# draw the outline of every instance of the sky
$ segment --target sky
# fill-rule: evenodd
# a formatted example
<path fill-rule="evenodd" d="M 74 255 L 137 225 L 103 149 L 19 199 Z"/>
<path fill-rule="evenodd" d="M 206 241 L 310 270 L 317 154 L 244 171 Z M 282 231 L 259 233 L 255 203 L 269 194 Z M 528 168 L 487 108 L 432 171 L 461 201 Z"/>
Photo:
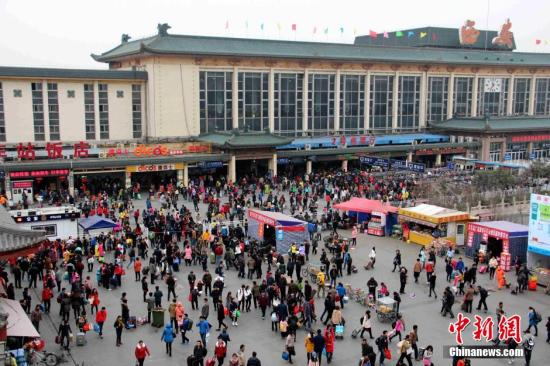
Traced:
<path fill-rule="evenodd" d="M 117 46 L 123 32 L 135 39 L 156 34 L 157 23 L 168 23 L 171 27 L 168 33 L 198 35 L 293 40 L 323 42 L 352 43 L 356 35 L 367 34 L 371 30 L 381 32 L 427 26 L 459 28 L 467 18 L 474 20 L 478 29 L 499 30 L 506 19 L 510 18 L 518 50 L 532 52 L 550 52 L 550 0 L 387 0 L 383 1 L 361 0 L 123 0 L 0 0 L 0 66 L 56 67 L 67 68 L 106 68 L 105 64 L 95 62 L 90 55 L 99 54 Z M 296 24 L 296 31 L 292 31 L 292 24 Z M 542 40 L 537 46 L 536 39 Z"/>

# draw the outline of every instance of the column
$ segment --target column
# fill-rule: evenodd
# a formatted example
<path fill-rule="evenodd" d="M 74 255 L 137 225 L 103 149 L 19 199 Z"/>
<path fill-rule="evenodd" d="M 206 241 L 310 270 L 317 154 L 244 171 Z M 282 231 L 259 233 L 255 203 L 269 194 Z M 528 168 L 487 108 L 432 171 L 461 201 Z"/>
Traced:
<path fill-rule="evenodd" d="M 441 166 L 442 162 L 442 156 L 440 153 L 436 155 L 436 159 L 435 164 L 437 166 Z"/>
<path fill-rule="evenodd" d="M 302 107 L 303 111 L 302 112 L 303 117 L 302 118 L 302 128 L 305 134 L 306 131 L 307 133 L 308 127 L 308 102 L 309 98 L 308 93 L 308 82 L 309 76 L 307 68 L 304 70 L 303 85 L 302 87 L 303 91 L 303 96 L 302 101 L 303 99 Z"/>
<path fill-rule="evenodd" d="M 234 154 L 231 154 L 228 164 L 228 182 L 233 182 L 233 184 L 236 180 L 236 158 Z"/>
<path fill-rule="evenodd" d="M 343 172 L 347 172 L 348 170 L 348 160 L 343 160 L 342 163 L 341 168 Z"/>
<path fill-rule="evenodd" d="M 70 195 L 74 197 L 74 190 L 75 186 L 74 181 L 74 172 L 72 171 L 70 171 L 68 175 L 68 185 L 69 195 Z"/>
<path fill-rule="evenodd" d="M 341 86 L 340 88 L 341 73 L 340 69 L 336 69 L 335 82 L 335 86 L 334 107 L 334 131 L 338 133 L 340 130 L 340 96 L 341 90 L 340 92 Z"/>
<path fill-rule="evenodd" d="M 515 82 L 514 75 L 511 75 L 509 80 L 509 84 L 508 89 L 507 96 L 506 115 L 510 117 L 513 113 L 514 90 L 514 86 Z"/>
<path fill-rule="evenodd" d="M 501 162 L 505 161 L 505 155 L 507 151 L 507 146 L 506 142 L 504 142 L 500 141 L 501 150 L 500 159 Z"/>
<path fill-rule="evenodd" d="M 275 129 L 275 123 L 274 98 L 275 92 L 274 88 L 275 84 L 275 75 L 274 70 L 275 69 L 271 68 L 269 73 L 268 92 L 268 124 L 270 133 L 274 133 Z"/>
<path fill-rule="evenodd" d="M 477 99 L 479 83 L 479 79 L 477 74 L 476 74 L 473 81 L 472 92 L 471 114 L 472 118 L 477 116 Z"/>
<path fill-rule="evenodd" d="M 370 130 L 369 122 L 370 118 L 370 70 L 365 77 L 364 98 L 364 118 L 363 131 L 365 132 Z"/>
<path fill-rule="evenodd" d="M 450 78 L 449 76 L 448 91 L 447 114 L 447 119 L 451 119 L 453 117 L 454 103 L 454 73 L 451 73 Z"/>
<path fill-rule="evenodd" d="M 132 187 L 131 178 L 131 172 L 127 171 L 126 170 L 125 177 L 125 184 L 127 189 Z M 128 167 L 127 168 L 128 170 Z"/>
<path fill-rule="evenodd" d="M 534 143 L 532 142 L 528 142 L 527 145 L 527 160 L 531 160 L 531 155 L 533 152 Z"/>
<path fill-rule="evenodd" d="M 275 177 L 278 175 L 277 172 L 277 167 L 278 169 L 277 162 L 277 154 L 275 153 L 273 153 L 273 155 L 271 159 L 271 168 L 273 177 Z"/>
<path fill-rule="evenodd" d="M 232 125 L 233 129 L 235 129 L 239 128 L 238 117 L 239 116 L 238 111 L 239 104 L 238 101 L 238 69 L 235 65 L 235 67 L 233 67 L 232 80 Z"/>
<path fill-rule="evenodd" d="M 306 163 L 306 174 L 311 174 L 312 172 L 312 162 L 311 160 L 307 160 Z"/>
<path fill-rule="evenodd" d="M 392 100 L 393 98 L 392 113 L 392 132 L 396 132 L 398 128 L 398 106 L 399 100 L 398 96 L 399 88 L 399 72 L 396 72 L 394 77 L 393 90 L 393 95 Z"/>
<path fill-rule="evenodd" d="M 187 163 L 184 164 L 183 173 L 183 183 L 184 187 L 188 187 L 189 183 L 188 165 Z"/>
<path fill-rule="evenodd" d="M 413 160 L 413 151 L 409 151 L 407 155 L 406 161 L 408 162 L 412 162 Z"/>
<path fill-rule="evenodd" d="M 531 79 L 529 97 L 528 115 L 534 115 L 535 113 L 535 107 L 536 87 L 536 79 L 534 75 L 533 75 Z"/>
<path fill-rule="evenodd" d="M 483 137 L 481 140 L 481 155 L 480 159 L 483 161 L 490 161 L 490 149 L 491 139 L 488 137 Z"/>
<path fill-rule="evenodd" d="M 183 181 L 183 177 L 184 173 L 183 174 L 183 169 L 178 169 L 177 172 L 177 180 L 178 182 L 182 182 Z"/>
<path fill-rule="evenodd" d="M 427 124 L 427 88 L 428 90 L 427 83 L 427 72 L 422 72 L 420 83 L 420 99 L 419 122 L 419 129 L 426 128 Z"/>
<path fill-rule="evenodd" d="M 11 184 L 11 180 L 8 171 L 5 172 L 4 184 L 4 188 L 6 193 L 6 197 L 8 201 L 12 200 Z"/>

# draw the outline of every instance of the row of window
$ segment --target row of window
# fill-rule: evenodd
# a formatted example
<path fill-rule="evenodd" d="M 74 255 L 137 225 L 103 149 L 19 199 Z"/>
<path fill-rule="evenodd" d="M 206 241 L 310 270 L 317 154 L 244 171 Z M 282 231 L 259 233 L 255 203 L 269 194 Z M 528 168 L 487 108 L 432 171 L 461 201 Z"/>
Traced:
<path fill-rule="evenodd" d="M 44 97 L 43 83 L 34 81 L 31 85 L 34 137 L 35 141 L 46 141 Z M 49 140 L 61 140 L 60 126 L 58 87 L 57 83 L 47 83 L 46 88 L 48 121 L 49 131 Z M 87 140 L 96 140 L 96 130 L 95 119 L 96 115 L 95 106 L 95 92 L 93 83 L 88 83 L 83 85 L 84 97 L 84 113 L 85 135 Z M 98 104 L 100 135 L 100 139 L 109 139 L 109 118 L 108 85 L 100 83 L 98 85 Z M 133 138 L 142 138 L 142 105 L 141 84 L 132 84 L 132 122 Z M 2 86 L 0 82 L 0 141 L 6 141 L 3 91 Z M 74 97 L 74 90 L 69 90 L 68 97 Z M 123 91 L 117 91 L 117 97 L 123 97 Z"/>
<path fill-rule="evenodd" d="M 366 88 L 364 75 L 341 75 L 339 85 L 339 95 L 336 95 L 335 74 L 308 74 L 306 96 L 303 91 L 304 73 L 274 73 L 274 116 L 276 133 L 294 136 L 304 130 L 303 122 L 304 102 L 307 109 L 307 129 L 315 134 L 325 134 L 334 129 L 335 99 L 339 98 L 339 114 L 340 130 L 352 133 L 364 132 L 365 103 L 369 103 L 370 114 L 367 123 L 373 131 L 391 131 L 393 127 L 394 102 L 397 110 L 397 128 L 401 130 L 414 130 L 419 128 L 421 95 L 420 76 L 400 75 L 397 81 L 393 75 L 371 75 L 369 86 L 369 100 L 365 98 Z M 232 130 L 232 106 L 233 72 L 200 71 L 200 133 Z M 426 119 L 429 123 L 446 120 L 449 113 L 448 108 L 452 105 L 451 115 L 459 117 L 471 117 L 474 94 L 474 77 L 455 77 L 452 84 L 453 100 L 449 103 L 450 76 L 431 76 L 427 78 Z M 259 131 L 266 129 L 268 125 L 268 108 L 269 74 L 265 72 L 238 72 L 238 127 Z M 507 114 L 510 79 L 479 77 L 478 82 L 476 115 L 502 116 Z M 529 112 L 531 78 L 514 78 L 512 114 L 525 115 Z M 550 79 L 536 79 L 534 114 L 539 115 L 550 115 Z M 397 89 L 397 100 L 394 101 L 394 82 Z"/>

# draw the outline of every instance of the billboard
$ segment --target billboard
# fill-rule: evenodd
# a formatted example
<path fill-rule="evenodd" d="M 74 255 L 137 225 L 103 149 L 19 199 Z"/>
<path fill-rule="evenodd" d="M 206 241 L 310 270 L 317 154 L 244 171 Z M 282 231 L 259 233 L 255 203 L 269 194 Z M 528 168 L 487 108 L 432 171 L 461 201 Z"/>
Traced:
<path fill-rule="evenodd" d="M 550 256 L 550 196 L 531 194 L 530 206 L 529 223 L 528 251 L 548 256 Z"/>

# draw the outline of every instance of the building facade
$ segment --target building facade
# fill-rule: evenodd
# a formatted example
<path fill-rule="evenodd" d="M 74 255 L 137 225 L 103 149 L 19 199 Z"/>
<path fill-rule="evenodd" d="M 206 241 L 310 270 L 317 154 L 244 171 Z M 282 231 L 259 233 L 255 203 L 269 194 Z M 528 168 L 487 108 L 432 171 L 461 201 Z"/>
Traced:
<path fill-rule="evenodd" d="M 158 35 L 132 41 L 125 34 L 119 46 L 99 55 L 92 55 L 96 61 L 108 64 L 110 70 L 35 69 L 0 67 L 0 142 L 4 159 L 5 185 L 8 194 L 12 189 L 11 179 L 36 178 L 63 176 L 72 191 L 80 174 L 121 174 L 127 186 L 131 184 L 133 175 L 149 172 L 174 172 L 174 176 L 187 182 L 191 168 L 200 173 L 206 166 L 226 169 L 229 179 L 235 180 L 239 174 L 238 161 L 256 162 L 256 156 L 276 176 L 277 166 L 292 162 L 303 164 L 308 172 L 318 160 L 342 160 L 342 169 L 366 154 L 440 166 L 453 155 L 496 161 L 547 158 L 550 154 L 550 57 L 545 54 L 516 52 L 512 34 L 467 29 L 423 28 L 390 33 L 387 37 L 360 36 L 351 44 L 337 44 L 175 35 L 168 34 L 164 25 L 159 25 Z M 475 129 L 464 128 L 464 124 L 478 124 Z M 430 135 L 431 131 L 443 132 L 444 136 Z M 31 184 L 21 182 L 20 189 Z M 497 40 L 488 45 L 484 40 Z"/>

